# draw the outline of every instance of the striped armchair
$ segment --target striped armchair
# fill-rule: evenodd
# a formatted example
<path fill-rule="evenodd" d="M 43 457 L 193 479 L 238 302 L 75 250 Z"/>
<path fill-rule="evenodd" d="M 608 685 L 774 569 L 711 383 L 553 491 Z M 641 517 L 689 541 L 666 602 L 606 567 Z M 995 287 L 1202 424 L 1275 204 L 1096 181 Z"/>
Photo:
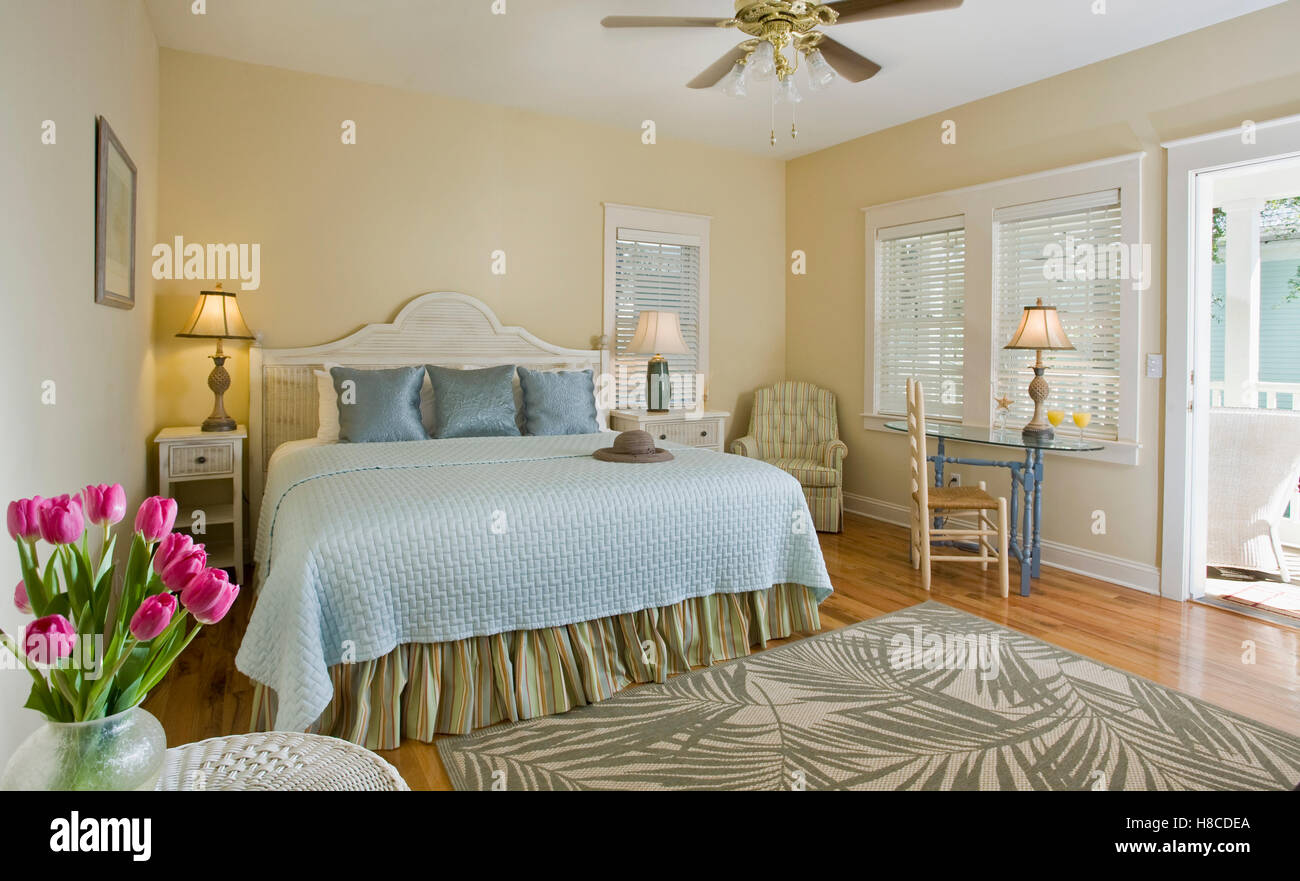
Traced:
<path fill-rule="evenodd" d="M 847 454 L 847 446 L 839 439 L 836 402 L 833 393 L 806 382 L 789 381 L 756 391 L 748 435 L 737 439 L 731 446 L 731 453 L 765 461 L 780 468 L 798 479 L 803 488 L 817 531 L 841 532 L 843 514 L 842 463 Z"/>

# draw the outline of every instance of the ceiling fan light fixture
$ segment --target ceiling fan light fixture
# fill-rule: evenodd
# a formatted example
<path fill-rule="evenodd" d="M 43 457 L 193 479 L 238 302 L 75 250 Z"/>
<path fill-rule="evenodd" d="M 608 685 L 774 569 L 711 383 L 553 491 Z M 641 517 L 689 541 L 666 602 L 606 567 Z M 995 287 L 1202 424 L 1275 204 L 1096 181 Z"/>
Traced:
<path fill-rule="evenodd" d="M 833 69 L 824 57 L 821 51 L 817 49 L 813 49 L 806 53 L 807 68 L 810 88 L 814 91 L 821 91 L 829 87 L 836 80 L 836 75 Z"/>
<path fill-rule="evenodd" d="M 752 68 L 752 75 L 756 81 L 766 81 L 775 73 L 775 49 L 771 42 L 764 40 L 759 42 L 749 59 L 748 63 Z"/>
<path fill-rule="evenodd" d="M 747 93 L 746 75 L 748 66 L 742 61 L 736 63 L 719 84 L 720 91 L 728 97 L 741 98 L 746 97 Z"/>

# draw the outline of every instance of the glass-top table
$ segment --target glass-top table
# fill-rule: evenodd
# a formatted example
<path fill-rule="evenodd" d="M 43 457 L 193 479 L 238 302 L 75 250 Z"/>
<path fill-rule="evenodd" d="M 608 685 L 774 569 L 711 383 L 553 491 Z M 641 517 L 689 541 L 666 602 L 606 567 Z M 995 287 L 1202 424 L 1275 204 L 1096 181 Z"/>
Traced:
<path fill-rule="evenodd" d="M 1059 436 L 1049 439 L 1026 439 L 1017 428 L 998 429 L 986 427 L 926 421 L 926 434 L 930 437 L 981 444 L 1065 452 L 1101 451 L 1105 447 L 1098 442 L 1076 437 Z M 896 431 L 905 432 L 909 429 L 905 420 L 887 422 L 884 427 Z"/>
<path fill-rule="evenodd" d="M 1082 453 L 1104 450 L 1100 442 L 1075 437 L 1057 436 L 1049 439 L 1024 437 L 1018 428 L 1005 429 L 926 421 L 926 435 L 938 439 L 937 454 L 926 457 L 935 464 L 935 487 L 944 486 L 943 474 L 945 463 L 1007 468 L 1011 472 L 1012 490 L 1009 502 L 1009 551 L 1020 563 L 1020 594 L 1029 596 L 1031 578 L 1039 577 L 1041 561 L 1040 525 L 1044 474 L 1043 455 L 1045 451 Z M 952 441 L 1024 450 L 1024 461 L 1006 461 L 946 456 L 945 441 Z M 908 432 L 907 421 L 900 420 L 885 423 L 885 428 L 901 432 Z"/>

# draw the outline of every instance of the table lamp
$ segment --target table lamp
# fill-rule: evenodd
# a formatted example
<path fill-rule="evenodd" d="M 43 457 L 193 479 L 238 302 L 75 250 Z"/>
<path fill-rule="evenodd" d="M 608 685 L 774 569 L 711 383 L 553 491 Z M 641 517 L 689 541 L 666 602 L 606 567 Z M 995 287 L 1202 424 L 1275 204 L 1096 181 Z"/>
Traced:
<path fill-rule="evenodd" d="M 689 354 L 690 350 L 682 337 L 677 312 L 648 310 L 639 313 L 636 329 L 627 349 L 628 353 L 653 355 L 647 365 L 647 411 L 654 413 L 668 412 L 671 397 L 671 388 L 668 363 L 663 354 Z"/>
<path fill-rule="evenodd" d="M 254 335 L 243 320 L 234 293 L 223 291 L 220 282 L 213 291 L 201 291 L 195 309 L 177 337 L 186 338 L 213 339 L 217 340 L 215 354 L 211 356 L 214 366 L 208 378 L 208 385 L 214 395 L 213 413 L 201 424 L 202 431 L 231 431 L 237 427 L 235 420 L 227 414 L 224 408 L 223 396 L 230 386 L 230 376 L 224 366 L 227 357 L 223 352 L 222 341 L 228 339 L 255 339 Z"/>
<path fill-rule="evenodd" d="M 1034 403 L 1033 419 L 1022 429 L 1022 436 L 1028 439 L 1048 440 L 1054 436 L 1054 430 L 1044 416 L 1043 407 L 1049 393 L 1049 387 L 1044 375 L 1046 368 L 1042 359 L 1042 350 L 1070 350 L 1075 348 L 1067 338 L 1060 322 L 1056 308 L 1043 305 L 1042 299 L 1038 297 L 1036 305 L 1024 307 L 1022 319 L 1011 340 L 1004 348 L 1016 350 L 1036 350 L 1036 360 L 1032 368 L 1034 375 L 1029 387 L 1029 394 Z"/>

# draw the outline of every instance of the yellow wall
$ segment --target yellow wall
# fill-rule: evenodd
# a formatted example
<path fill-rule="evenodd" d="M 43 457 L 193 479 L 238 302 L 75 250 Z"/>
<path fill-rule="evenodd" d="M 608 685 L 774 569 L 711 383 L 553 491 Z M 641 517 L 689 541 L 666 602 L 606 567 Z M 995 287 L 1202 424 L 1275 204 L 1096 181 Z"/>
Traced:
<path fill-rule="evenodd" d="M 751 389 L 781 379 L 785 371 L 784 162 L 670 140 L 643 146 L 639 129 L 625 130 L 163 49 L 162 53 L 160 241 L 261 243 L 261 288 L 238 297 L 245 317 L 271 347 L 317 344 L 349 333 L 366 323 L 389 320 L 408 299 L 430 290 L 457 290 L 486 300 L 504 323 L 523 326 L 551 343 L 586 349 L 601 331 L 603 201 L 712 215 L 710 407 L 733 411 L 732 434 L 744 433 Z M 156 335 L 159 424 L 194 424 L 207 415 L 212 399 L 205 385 L 210 345 L 172 337 L 190 312 L 201 281 L 160 281 Z M 232 416 L 247 418 L 247 346 L 232 343 L 234 386 L 226 401 Z M 489 255 L 498 248 L 507 252 L 507 275 L 492 275 Z M 341 122 L 357 122 L 357 144 L 341 144 Z"/>
<path fill-rule="evenodd" d="M 1141 295 L 1141 352 L 1164 351 L 1165 167 L 1161 141 L 1300 112 L 1300 56 L 1294 45 L 1300 30 L 1300 2 L 1292 2 L 796 159 L 787 165 L 787 246 L 808 252 L 808 275 L 789 277 L 787 284 L 787 371 L 789 378 L 811 380 L 835 390 L 839 401 L 842 432 L 850 449 L 845 476 L 847 492 L 897 505 L 907 503 L 907 462 L 905 437 L 863 429 L 865 300 L 864 207 L 1141 150 L 1148 153 L 1143 165 L 1142 238 L 1155 248 L 1153 287 Z M 1158 565 L 1162 381 L 1142 379 L 1140 395 L 1141 462 L 1136 468 L 1048 457 L 1044 538 L 1145 564 Z M 941 123 L 950 119 L 957 123 L 957 144 L 941 144 Z M 1107 534 L 1092 535 L 1092 511 L 1107 513 Z M 988 476 L 992 487 L 1006 484 L 1005 473 Z M 988 448 L 966 449 L 966 454 L 988 457 Z"/>
<path fill-rule="evenodd" d="M 40 3 L 6 3 L 0 35 L 0 153 L 5 164 L 0 184 L 0 264 L 2 268 L 4 382 L 0 382 L 0 410 L 7 422 L 2 437 L 0 504 L 19 497 L 77 492 L 88 483 L 121 482 L 128 492 L 132 512 L 146 490 L 146 452 L 154 423 L 153 362 L 150 350 L 153 299 L 148 257 L 155 230 L 157 181 L 158 53 L 152 30 L 140 0 L 107 0 L 97 3 L 50 0 Z M 94 304 L 96 115 L 105 116 L 137 167 L 137 264 L 135 308 L 128 311 Z M 25 675 L 0 675 L 0 762 L 40 720 L 35 712 L 20 710 L 31 682 Z M 16 550 L 6 535 L 0 543 L 0 571 L 6 574 L 0 594 L 0 626 L 14 634 L 30 619 L 14 611 L 10 598 L 18 569 Z M 55 144 L 41 144 L 43 120 L 55 122 Z M 42 404 L 42 382 L 54 380 L 54 404 Z"/>

